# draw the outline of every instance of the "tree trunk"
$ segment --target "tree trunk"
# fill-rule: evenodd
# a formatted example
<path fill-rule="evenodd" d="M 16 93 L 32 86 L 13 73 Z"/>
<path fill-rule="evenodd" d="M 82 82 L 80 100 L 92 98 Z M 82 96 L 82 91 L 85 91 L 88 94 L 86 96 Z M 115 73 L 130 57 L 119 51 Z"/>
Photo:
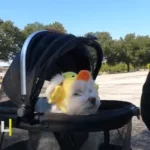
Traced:
<path fill-rule="evenodd" d="M 130 72 L 130 63 L 127 63 L 127 72 Z"/>

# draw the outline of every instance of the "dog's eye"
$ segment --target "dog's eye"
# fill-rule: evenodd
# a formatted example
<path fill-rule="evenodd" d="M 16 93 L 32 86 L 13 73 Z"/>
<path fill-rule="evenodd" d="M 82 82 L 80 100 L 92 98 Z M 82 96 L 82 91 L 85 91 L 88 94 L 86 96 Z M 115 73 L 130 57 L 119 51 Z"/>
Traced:
<path fill-rule="evenodd" d="M 79 93 L 75 93 L 72 95 L 76 96 L 80 96 L 80 94 Z"/>

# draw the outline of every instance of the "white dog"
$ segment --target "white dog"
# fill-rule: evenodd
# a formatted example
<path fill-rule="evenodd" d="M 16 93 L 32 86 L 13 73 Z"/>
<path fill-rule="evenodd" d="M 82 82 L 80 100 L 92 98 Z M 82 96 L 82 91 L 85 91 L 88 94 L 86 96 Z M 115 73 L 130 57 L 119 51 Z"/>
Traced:
<path fill-rule="evenodd" d="M 81 80 L 75 81 L 71 87 L 71 90 L 68 97 L 64 100 L 67 101 L 66 108 L 66 113 L 69 115 L 88 115 L 96 113 L 101 103 L 100 102 L 100 98 L 98 94 L 98 90 L 96 89 L 94 79 L 93 81 L 92 76 L 88 82 L 85 82 Z M 93 133 L 89 133 L 89 137 L 81 148 L 81 150 L 97 150 L 99 149 L 100 141 L 100 136 L 99 132 L 95 132 Z M 48 86 L 45 92 L 47 99 L 49 99 L 50 93 L 53 91 L 55 86 L 58 85 L 62 84 L 62 83 L 64 79 L 62 75 L 55 75 L 57 76 L 53 77 Z M 49 142 L 48 142 L 53 148 L 48 149 L 51 150 L 60 150 L 60 147 L 53 133 L 49 133 L 48 137 L 50 138 Z M 59 113 L 63 113 L 61 109 L 59 109 L 55 103 L 51 106 L 50 112 Z M 46 133 L 43 134 L 43 139 L 45 136 L 44 134 L 48 134 Z"/>
<path fill-rule="evenodd" d="M 87 82 L 86 82 L 82 80 L 75 80 L 75 81 L 71 87 L 70 92 L 66 99 L 63 101 L 67 101 L 66 108 L 67 111 L 65 112 L 69 115 L 87 115 L 96 113 L 100 105 L 100 98 L 98 94 L 98 90 L 96 89 L 94 80 L 91 77 L 90 80 Z M 63 81 L 64 79 L 62 75 L 58 74 L 50 81 L 50 83 L 47 88 L 45 93 L 47 98 L 49 99 L 50 98 L 50 94 L 54 89 L 56 85 L 60 85 Z M 62 113 L 62 111 L 54 104 L 52 104 L 52 107 L 50 111 L 56 113 Z"/>

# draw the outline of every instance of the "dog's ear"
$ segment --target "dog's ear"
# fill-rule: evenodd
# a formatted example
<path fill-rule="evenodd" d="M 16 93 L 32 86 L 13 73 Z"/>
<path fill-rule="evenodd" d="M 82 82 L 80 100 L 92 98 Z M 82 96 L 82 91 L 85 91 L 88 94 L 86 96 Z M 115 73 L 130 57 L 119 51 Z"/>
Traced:
<path fill-rule="evenodd" d="M 53 84 L 54 86 L 62 84 L 62 83 L 64 80 L 63 74 L 59 74 L 55 75 L 50 81 L 50 84 Z"/>
<path fill-rule="evenodd" d="M 58 85 L 50 92 L 52 93 L 49 93 L 49 97 L 48 102 L 51 103 L 55 103 L 60 99 L 62 92 L 62 86 Z"/>
<path fill-rule="evenodd" d="M 57 75 L 53 77 L 50 81 L 48 86 L 47 87 L 46 91 L 45 92 L 46 97 L 49 99 L 50 99 L 50 96 L 53 91 L 54 91 L 57 86 L 61 85 L 64 79 L 62 75 L 61 74 L 57 74 Z"/>

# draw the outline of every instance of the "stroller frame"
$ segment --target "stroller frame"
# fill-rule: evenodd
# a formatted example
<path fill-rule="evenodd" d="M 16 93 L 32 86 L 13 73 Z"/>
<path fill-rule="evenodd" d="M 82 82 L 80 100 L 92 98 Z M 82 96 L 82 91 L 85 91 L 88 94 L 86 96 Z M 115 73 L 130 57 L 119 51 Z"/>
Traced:
<path fill-rule="evenodd" d="M 24 43 L 24 44 L 21 51 L 20 64 L 20 69 L 21 85 L 21 99 L 24 103 L 26 99 L 27 90 L 26 83 L 26 55 L 28 47 L 29 44 L 32 38 L 37 34 L 42 32 L 46 32 L 48 30 L 43 30 L 35 32 L 28 36 Z M 22 117 L 29 112 L 26 111 L 25 105 L 21 105 L 23 106 L 19 109 L 18 108 L 18 112 L 17 113 L 19 117 Z"/>
<path fill-rule="evenodd" d="M 55 133 L 55 136 L 58 141 L 60 145 L 62 150 L 66 150 L 64 149 L 69 148 L 76 150 L 73 145 L 74 145 L 71 140 L 69 132 L 80 131 L 84 130 L 90 132 L 100 131 L 104 131 L 104 147 L 108 147 L 109 145 L 110 136 L 109 132 L 110 130 L 122 127 L 125 124 L 130 121 L 133 116 L 138 116 L 139 114 L 139 108 L 138 108 L 132 104 L 127 102 L 107 101 L 107 104 L 104 100 L 104 105 L 102 109 L 104 110 L 100 115 L 90 116 L 69 116 L 62 114 L 63 115 L 57 114 L 49 114 L 45 115 L 44 113 L 37 113 L 31 114 L 31 110 L 27 107 L 26 97 L 27 92 L 26 79 L 26 55 L 29 43 L 31 42 L 32 38 L 36 35 L 45 32 L 49 32 L 46 30 L 42 30 L 31 34 L 26 40 L 23 45 L 20 57 L 20 66 L 21 88 L 21 99 L 23 103 L 19 108 L 15 108 L 11 110 L 10 110 L 9 114 L 5 113 L 7 108 L 2 110 L 0 106 L 0 114 L 3 113 L 4 115 L 0 115 L 0 119 L 6 119 L 10 117 L 15 120 L 15 124 L 14 127 L 23 129 L 28 130 L 40 130 L 51 131 Z M 118 120 L 119 123 L 115 123 L 110 127 L 107 125 L 109 118 L 111 120 L 113 117 Z M 53 120 L 54 121 L 60 124 L 65 122 L 67 126 L 63 127 L 57 128 L 55 130 L 55 124 L 52 125 Z M 59 132 L 60 132 L 63 131 L 68 132 L 67 137 L 67 139 L 65 139 L 62 143 L 62 138 L 60 138 L 60 136 Z M 76 120 L 80 121 L 78 126 L 72 126 L 68 125 L 71 123 L 73 125 L 76 121 Z M 87 125 L 84 127 L 82 126 L 91 122 L 95 123 L 92 127 L 88 127 Z M 116 104 L 116 109 L 114 110 L 110 110 L 110 105 L 112 105 L 113 103 L 114 107 Z M 107 119 L 103 116 L 107 113 Z M 104 122 L 104 126 L 100 124 Z M 88 40 L 90 40 L 94 41 L 92 38 Z M 105 109 L 105 107 L 109 107 L 106 110 Z M 65 142 L 66 140 L 70 142 Z M 35 149 L 38 150 L 42 150 L 40 149 Z M 113 114 L 112 116 L 112 112 L 114 112 Z M 29 114 L 31 115 L 29 118 Z"/>

